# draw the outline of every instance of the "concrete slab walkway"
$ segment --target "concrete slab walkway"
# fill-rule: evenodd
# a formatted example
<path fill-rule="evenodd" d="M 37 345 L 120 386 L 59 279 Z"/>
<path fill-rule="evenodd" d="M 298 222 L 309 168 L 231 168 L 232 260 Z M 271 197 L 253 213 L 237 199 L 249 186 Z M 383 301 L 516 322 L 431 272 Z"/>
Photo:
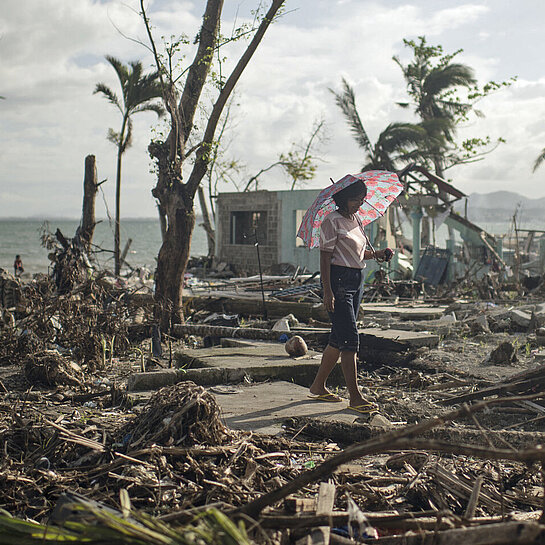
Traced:
<path fill-rule="evenodd" d="M 308 398 L 308 389 L 289 382 L 280 381 L 250 385 L 222 386 L 211 387 L 210 390 L 214 395 L 221 409 L 226 425 L 233 429 L 252 431 L 265 434 L 277 434 L 282 432 L 282 422 L 291 417 L 301 417 L 316 418 L 323 422 L 341 422 L 347 424 L 352 424 L 359 418 L 359 414 L 347 410 L 348 399 L 341 403 L 330 403 L 316 401 Z"/>
<path fill-rule="evenodd" d="M 174 356 L 176 369 L 163 370 L 133 374 L 128 381 L 128 390 L 133 391 L 142 391 L 155 389 L 184 380 L 191 380 L 200 385 L 212 385 L 242 382 L 246 377 L 254 381 L 272 380 L 279 381 L 288 381 L 307 386 L 311 383 L 321 361 L 321 353 L 310 350 L 307 355 L 299 358 L 290 358 L 286 352 L 283 343 L 233 340 L 239 346 L 214 347 L 203 349 L 192 349 L 176 352 Z M 360 344 L 378 349 L 397 351 L 412 347 L 433 346 L 438 345 L 439 337 L 428 333 L 388 329 L 360 329 Z M 338 384 L 341 377 L 340 367 L 336 366 L 331 376 L 331 384 Z"/>
<path fill-rule="evenodd" d="M 284 347 L 284 343 L 264 342 L 254 342 L 245 346 L 203 348 L 186 350 L 175 353 L 175 359 L 178 367 L 198 368 L 209 367 L 218 367 L 230 369 L 244 369 L 263 368 L 270 369 L 281 366 L 289 368 L 310 365 L 314 367 L 320 362 L 321 353 L 310 350 L 307 355 L 299 358 L 290 358 Z"/>
<path fill-rule="evenodd" d="M 305 356 L 298 358 L 289 358 L 282 343 L 232 340 L 237 346 L 216 347 L 181 351 L 174 354 L 177 368 L 134 374 L 128 379 L 128 390 L 135 393 L 131 394 L 136 402 L 147 400 L 156 389 L 188 379 L 209 388 L 218 401 L 227 425 L 231 428 L 268 434 L 276 434 L 282 432 L 282 423 L 289 418 L 302 417 L 343 425 L 368 421 L 368 416 L 358 414 L 348 409 L 348 399 L 341 403 L 320 402 L 309 398 L 308 386 L 312 381 L 321 361 L 321 353 L 312 350 Z M 396 330 L 376 330 L 361 330 L 362 338 L 389 345 L 416 346 L 432 345 L 439 341 L 436 335 Z M 340 366 L 336 366 L 328 382 L 329 386 L 343 383 Z"/>
<path fill-rule="evenodd" d="M 307 355 L 299 358 L 290 358 L 281 343 L 266 343 L 253 341 L 252 345 L 246 341 L 246 346 L 221 347 L 187 350 L 175 353 L 176 369 L 161 370 L 135 374 L 128 378 L 128 391 L 142 391 L 155 389 L 184 380 L 191 380 L 200 385 L 206 386 L 241 382 L 246 378 L 255 381 L 273 380 L 294 382 L 300 384 L 310 384 L 320 364 L 321 354 L 315 351 L 309 351 Z M 333 371 L 331 378 L 333 383 L 341 378 L 340 368 Z"/>

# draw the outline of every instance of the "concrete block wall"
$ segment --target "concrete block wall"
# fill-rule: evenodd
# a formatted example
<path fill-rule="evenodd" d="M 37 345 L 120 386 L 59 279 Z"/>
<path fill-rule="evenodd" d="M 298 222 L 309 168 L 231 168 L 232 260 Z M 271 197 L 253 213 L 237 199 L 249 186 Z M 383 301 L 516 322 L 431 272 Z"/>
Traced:
<path fill-rule="evenodd" d="M 230 238 L 231 222 L 231 212 L 248 212 L 261 211 L 267 213 L 267 244 L 259 244 L 259 250 L 262 269 L 265 271 L 278 262 L 280 238 L 281 208 L 276 192 L 258 191 L 256 192 L 244 192 L 222 193 L 218 195 L 216 209 L 217 224 L 216 229 L 216 253 L 218 260 L 229 263 L 238 276 L 259 274 L 256 246 L 252 243 L 246 244 L 231 244 Z"/>

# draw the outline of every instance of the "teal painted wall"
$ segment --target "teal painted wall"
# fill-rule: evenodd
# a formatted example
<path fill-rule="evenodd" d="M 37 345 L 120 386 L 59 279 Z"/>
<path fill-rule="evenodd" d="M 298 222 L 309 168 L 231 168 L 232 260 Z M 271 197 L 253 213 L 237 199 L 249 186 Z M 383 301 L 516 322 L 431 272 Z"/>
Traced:
<path fill-rule="evenodd" d="M 279 230 L 280 234 L 279 255 L 279 262 L 291 263 L 302 268 L 305 267 L 312 273 L 319 270 L 319 248 L 311 250 L 303 246 L 296 247 L 296 233 L 299 227 L 297 220 L 297 211 L 302 209 L 303 213 L 312 205 L 320 190 L 296 190 L 294 191 L 278 191 L 277 194 L 280 205 L 279 210 L 280 221 Z"/>
<path fill-rule="evenodd" d="M 279 203 L 279 214 L 280 220 L 279 231 L 280 235 L 279 254 L 279 262 L 291 263 L 302 268 L 305 267 L 311 272 L 319 271 L 319 249 L 317 248 L 310 250 L 303 246 L 296 246 L 296 233 L 299 227 L 299 223 L 296 219 L 298 210 L 305 212 L 311 206 L 318 194 L 320 190 L 296 190 L 294 191 L 278 191 L 277 195 Z M 366 264 L 366 278 L 370 278 L 378 266 L 373 260 L 369 260 Z M 376 235 L 373 223 L 365 228 L 372 241 Z"/>

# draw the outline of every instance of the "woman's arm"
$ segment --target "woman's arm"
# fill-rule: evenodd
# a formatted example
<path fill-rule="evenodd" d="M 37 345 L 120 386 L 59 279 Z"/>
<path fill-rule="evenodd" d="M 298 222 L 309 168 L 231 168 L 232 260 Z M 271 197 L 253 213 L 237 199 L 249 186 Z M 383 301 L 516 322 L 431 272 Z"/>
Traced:
<path fill-rule="evenodd" d="M 392 257 L 393 253 L 391 249 L 387 248 L 382 250 L 377 250 L 374 254 L 372 250 L 366 249 L 364 255 L 364 260 L 374 259 L 376 254 L 376 258 L 383 260 L 389 261 Z"/>
<path fill-rule="evenodd" d="M 332 252 L 320 251 L 320 272 L 323 289 L 323 302 L 325 307 L 328 312 L 333 312 L 334 308 L 334 296 L 331 287 L 330 272 Z"/>

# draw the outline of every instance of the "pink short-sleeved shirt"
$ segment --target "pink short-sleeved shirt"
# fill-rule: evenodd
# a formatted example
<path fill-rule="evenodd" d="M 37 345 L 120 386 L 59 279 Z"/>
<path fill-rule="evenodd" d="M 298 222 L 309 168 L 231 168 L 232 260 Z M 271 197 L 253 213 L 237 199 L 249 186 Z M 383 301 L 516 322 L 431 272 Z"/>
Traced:
<path fill-rule="evenodd" d="M 331 263 L 337 265 L 353 268 L 357 268 L 361 269 L 365 268 L 364 258 L 367 242 L 360 223 L 355 219 L 348 219 L 342 216 L 338 211 L 334 211 L 326 216 L 320 227 L 321 231 L 320 236 L 320 250 L 328 252 L 332 252 Z"/>

